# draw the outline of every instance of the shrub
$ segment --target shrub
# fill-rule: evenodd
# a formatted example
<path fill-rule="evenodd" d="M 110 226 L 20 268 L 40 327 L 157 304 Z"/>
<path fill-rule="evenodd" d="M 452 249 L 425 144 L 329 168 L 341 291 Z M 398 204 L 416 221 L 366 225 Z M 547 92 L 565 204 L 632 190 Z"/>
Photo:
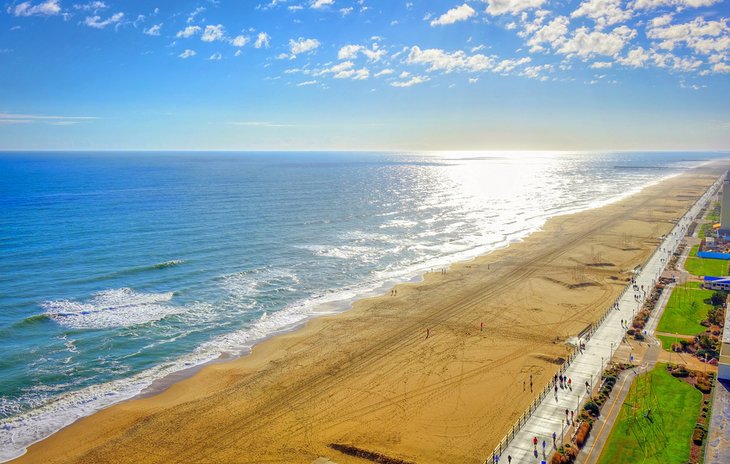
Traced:
<path fill-rule="evenodd" d="M 591 424 L 587 422 L 583 422 L 579 427 L 576 433 L 575 440 L 576 444 L 579 448 L 583 447 L 588 437 L 591 428 Z"/>
<path fill-rule="evenodd" d="M 588 412 L 591 416 L 596 417 L 598 417 L 600 413 L 600 408 L 598 404 L 594 401 L 589 401 L 584 405 L 584 410 Z"/>
<path fill-rule="evenodd" d="M 701 445 L 703 441 L 705 433 L 702 429 L 698 428 L 695 428 L 693 434 L 692 438 L 693 442 L 697 445 Z"/>

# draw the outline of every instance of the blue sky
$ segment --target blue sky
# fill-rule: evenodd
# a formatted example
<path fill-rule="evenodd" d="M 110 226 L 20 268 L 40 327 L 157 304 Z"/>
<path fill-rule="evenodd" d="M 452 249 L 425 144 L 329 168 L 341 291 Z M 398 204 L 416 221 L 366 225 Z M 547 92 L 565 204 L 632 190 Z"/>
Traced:
<path fill-rule="evenodd" d="M 4 2 L 0 16 L 0 149 L 158 149 L 511 150 L 730 149 L 730 5 L 728 0 L 474 0 L 412 1 L 390 0 L 292 0 L 102 1 L 32 0 Z"/>

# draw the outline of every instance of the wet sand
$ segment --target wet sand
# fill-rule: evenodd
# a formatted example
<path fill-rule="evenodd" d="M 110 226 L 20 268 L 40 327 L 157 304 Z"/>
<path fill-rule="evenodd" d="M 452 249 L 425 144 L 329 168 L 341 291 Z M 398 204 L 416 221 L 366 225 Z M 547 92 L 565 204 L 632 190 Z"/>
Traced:
<path fill-rule="evenodd" d="M 564 340 L 581 332 L 611 305 L 626 284 L 632 269 L 645 261 L 670 227 L 727 167 L 716 164 L 666 180 L 620 202 L 602 208 L 550 219 L 542 230 L 509 247 L 440 272 L 427 274 L 422 282 L 398 285 L 397 296 L 386 295 L 357 301 L 350 311 L 309 321 L 302 329 L 272 338 L 256 346 L 250 355 L 230 362 L 210 365 L 160 394 L 122 403 L 83 419 L 34 446 L 16 462 L 53 463 L 310 463 L 323 456 L 336 463 L 368 463 L 330 448 L 329 444 L 345 444 L 407 461 L 422 463 L 480 463 L 547 383 L 570 351 Z M 534 394 L 528 388 L 532 373 Z"/>

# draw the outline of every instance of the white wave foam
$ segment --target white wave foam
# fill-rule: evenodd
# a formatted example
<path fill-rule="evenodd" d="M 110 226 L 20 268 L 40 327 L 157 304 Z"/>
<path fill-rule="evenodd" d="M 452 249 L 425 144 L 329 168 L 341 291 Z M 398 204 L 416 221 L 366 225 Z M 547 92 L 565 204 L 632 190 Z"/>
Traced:
<path fill-rule="evenodd" d="M 173 296 L 173 292 L 161 293 L 139 293 L 127 288 L 122 288 L 102 291 L 97 293 L 86 303 L 68 300 L 62 300 L 50 301 L 42 303 L 46 315 L 59 324 L 74 329 L 96 329 L 131 326 L 149 323 L 184 311 L 184 308 L 164 303 L 169 302 Z"/>

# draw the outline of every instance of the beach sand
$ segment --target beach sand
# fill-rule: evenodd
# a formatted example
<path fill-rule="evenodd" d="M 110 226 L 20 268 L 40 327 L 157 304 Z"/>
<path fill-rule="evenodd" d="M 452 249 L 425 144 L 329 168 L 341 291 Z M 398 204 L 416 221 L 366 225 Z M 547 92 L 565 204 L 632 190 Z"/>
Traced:
<path fill-rule="evenodd" d="M 336 463 L 368 463 L 330 448 L 329 444 L 346 444 L 413 463 L 481 463 L 556 372 L 562 359 L 570 352 L 564 340 L 584 330 L 610 306 L 622 290 L 634 267 L 643 263 L 674 223 L 722 172 L 725 167 L 715 164 L 666 180 L 620 202 L 597 209 L 550 219 L 542 230 L 509 247 L 441 272 L 428 273 L 422 282 L 397 286 L 397 294 L 359 300 L 348 312 L 312 320 L 301 329 L 272 338 L 256 346 L 251 355 L 229 362 L 210 365 L 158 395 L 122 403 L 83 419 L 34 446 L 16 462 L 53 463 L 311 463 L 323 456 Z M 532 373 L 535 393 L 529 392 Z"/>

